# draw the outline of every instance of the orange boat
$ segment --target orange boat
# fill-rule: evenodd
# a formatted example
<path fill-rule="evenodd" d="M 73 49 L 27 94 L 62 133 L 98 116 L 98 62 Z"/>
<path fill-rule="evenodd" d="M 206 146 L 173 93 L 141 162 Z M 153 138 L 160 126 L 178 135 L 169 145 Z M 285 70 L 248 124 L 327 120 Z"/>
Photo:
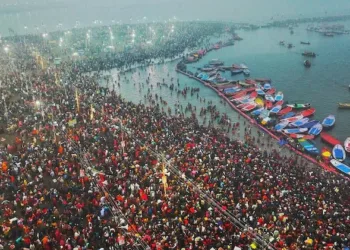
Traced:
<path fill-rule="evenodd" d="M 321 155 L 322 157 L 325 161 L 329 161 L 332 155 L 332 151 L 326 147 L 323 147 L 321 151 Z"/>
<path fill-rule="evenodd" d="M 341 144 L 341 142 L 337 139 L 331 135 L 325 132 L 323 132 L 319 135 L 321 136 L 321 140 L 322 140 L 327 143 L 333 146 L 338 145 L 336 144 Z"/>
<path fill-rule="evenodd" d="M 286 114 L 292 111 L 292 107 L 287 107 L 289 106 L 286 107 L 280 111 L 279 110 L 278 115 L 280 115 L 281 116 Z"/>
<path fill-rule="evenodd" d="M 300 114 L 304 116 L 302 117 L 307 117 L 313 115 L 316 111 L 316 109 L 314 108 L 310 108 L 308 109 L 307 109 L 301 112 Z"/>

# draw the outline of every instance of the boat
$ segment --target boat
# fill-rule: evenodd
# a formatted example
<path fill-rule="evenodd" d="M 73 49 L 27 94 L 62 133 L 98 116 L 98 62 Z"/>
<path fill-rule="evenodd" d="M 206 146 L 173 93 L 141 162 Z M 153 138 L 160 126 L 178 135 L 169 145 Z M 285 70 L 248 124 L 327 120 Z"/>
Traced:
<path fill-rule="evenodd" d="M 313 52 L 308 51 L 304 51 L 302 54 L 303 56 L 308 57 L 316 57 L 316 54 Z"/>
<path fill-rule="evenodd" d="M 341 146 L 343 145 L 338 144 L 336 145 L 335 145 L 332 151 L 333 158 L 336 160 L 340 161 L 344 161 L 346 157 L 346 153 L 343 147 Z"/>
<path fill-rule="evenodd" d="M 314 120 L 307 122 L 307 123 L 300 126 L 301 127 L 307 128 L 310 129 L 311 128 L 318 123 L 320 122 L 316 120 Z"/>
<path fill-rule="evenodd" d="M 255 98 L 250 98 L 250 96 L 247 96 L 249 97 L 238 101 L 241 103 L 253 103 Z"/>
<path fill-rule="evenodd" d="M 346 140 L 344 142 L 344 148 L 346 152 L 350 153 L 350 137 L 346 138 Z"/>
<path fill-rule="evenodd" d="M 332 155 L 332 151 L 326 147 L 323 147 L 321 150 L 321 155 L 324 160 L 329 161 Z"/>
<path fill-rule="evenodd" d="M 250 71 L 248 69 L 244 69 L 243 72 L 244 75 L 249 76 L 250 75 Z"/>
<path fill-rule="evenodd" d="M 335 116 L 333 115 L 328 115 L 322 122 L 322 126 L 325 128 L 329 128 L 333 126 L 335 123 Z"/>
<path fill-rule="evenodd" d="M 325 31 L 324 36 L 329 37 L 333 37 L 334 35 L 334 34 L 330 32 L 326 32 Z"/>
<path fill-rule="evenodd" d="M 275 106 L 281 105 L 279 106 L 283 106 L 284 102 L 283 100 L 277 102 L 276 101 Z"/>
<path fill-rule="evenodd" d="M 266 109 L 262 110 L 259 116 L 260 119 L 265 119 L 263 118 L 269 117 L 270 113 L 270 111 Z"/>
<path fill-rule="evenodd" d="M 263 125 L 267 125 L 271 120 L 271 118 L 269 117 L 264 117 L 266 118 L 262 119 L 261 124 Z"/>
<path fill-rule="evenodd" d="M 270 90 L 271 88 L 271 84 L 269 83 L 265 83 L 263 87 L 264 90 Z"/>
<path fill-rule="evenodd" d="M 290 123 L 290 126 L 297 127 L 299 127 L 305 124 L 309 121 L 309 118 L 303 118 L 294 122 Z"/>
<path fill-rule="evenodd" d="M 288 44 L 288 48 L 291 49 L 289 48 L 293 48 L 293 44 Z"/>
<path fill-rule="evenodd" d="M 297 115 L 299 116 L 294 116 L 287 118 L 279 120 L 281 121 L 281 122 L 286 120 L 290 123 L 294 122 L 303 118 L 301 115 Z"/>
<path fill-rule="evenodd" d="M 342 109 L 350 109 L 350 103 L 338 103 L 338 107 Z"/>
<path fill-rule="evenodd" d="M 277 93 L 275 97 L 275 100 L 278 101 L 279 101 L 283 100 L 284 96 L 282 92 L 280 91 L 278 92 Z"/>
<path fill-rule="evenodd" d="M 300 44 L 306 45 L 310 45 L 310 42 L 305 42 L 301 41 Z"/>
<path fill-rule="evenodd" d="M 242 81 L 239 81 L 238 84 L 242 85 L 240 86 L 245 86 L 246 87 L 251 85 L 247 83 Z"/>
<path fill-rule="evenodd" d="M 243 73 L 243 70 L 241 69 L 232 69 L 231 71 L 231 75 L 235 75 Z"/>
<path fill-rule="evenodd" d="M 256 82 L 265 83 L 271 83 L 271 79 L 265 78 L 256 78 L 255 80 Z"/>
<path fill-rule="evenodd" d="M 301 103 L 297 103 L 293 104 L 289 104 L 285 105 L 288 107 L 292 107 L 294 109 L 302 109 L 309 108 L 311 105 L 308 103 L 303 104 Z"/>
<path fill-rule="evenodd" d="M 288 127 L 286 126 L 290 123 L 287 121 L 283 121 L 275 125 L 274 129 L 277 131 L 280 131 L 286 127 Z"/>
<path fill-rule="evenodd" d="M 333 166 L 339 171 L 343 173 L 343 174 L 350 175 L 350 167 L 334 159 L 333 159 L 330 161 Z"/>
<path fill-rule="evenodd" d="M 263 107 L 265 103 L 263 99 L 261 97 L 257 97 L 255 100 L 255 103 L 257 103 L 257 106 L 262 107 Z"/>
<path fill-rule="evenodd" d="M 271 109 L 273 106 L 273 102 L 269 100 L 266 100 L 265 102 L 265 106 L 267 109 Z"/>
<path fill-rule="evenodd" d="M 276 90 L 275 88 L 273 88 L 269 89 L 266 93 L 267 95 L 271 95 L 275 94 Z"/>
<path fill-rule="evenodd" d="M 322 140 L 327 143 L 333 146 L 338 145 L 336 144 L 341 144 L 341 142 L 337 139 L 331 135 L 325 132 L 322 132 L 320 136 L 321 136 L 321 140 Z"/>
<path fill-rule="evenodd" d="M 319 135 L 322 131 L 322 127 L 323 128 L 321 124 L 319 123 L 316 124 L 310 128 L 309 133 L 311 135 L 315 135 L 315 136 Z"/>
<path fill-rule="evenodd" d="M 285 46 L 285 41 L 281 41 L 280 40 L 279 45 L 284 46 Z"/>
<path fill-rule="evenodd" d="M 290 107 L 286 107 L 284 108 L 278 112 L 278 115 L 282 115 L 281 116 L 286 114 L 292 111 L 292 108 Z"/>
<path fill-rule="evenodd" d="M 211 65 L 220 66 L 218 65 L 222 65 L 225 63 L 217 59 L 213 59 L 208 63 Z"/>
<path fill-rule="evenodd" d="M 252 85 L 256 84 L 256 81 L 252 79 L 245 79 L 245 82 L 250 85 Z"/>
<path fill-rule="evenodd" d="M 270 111 L 270 113 L 277 114 L 282 108 L 282 106 L 280 105 L 276 105 L 278 106 L 274 106 Z"/>
<path fill-rule="evenodd" d="M 311 62 L 309 60 L 305 60 L 304 63 L 303 63 L 306 68 L 312 67 L 311 66 Z"/>
<path fill-rule="evenodd" d="M 284 115 L 280 117 L 282 118 L 280 119 L 285 119 L 290 118 L 296 115 L 296 113 L 294 112 L 289 112 Z"/>
<path fill-rule="evenodd" d="M 211 72 L 211 73 L 215 71 L 216 71 L 216 69 L 211 67 L 204 67 L 206 68 L 202 68 L 199 70 L 206 72 Z"/>
<path fill-rule="evenodd" d="M 302 111 L 300 114 L 304 116 L 305 117 L 306 117 L 310 116 L 314 114 L 316 110 L 315 108 L 309 108 L 309 109 Z"/>
<path fill-rule="evenodd" d="M 311 141 L 303 139 L 298 139 L 299 144 L 309 153 L 314 155 L 318 155 L 320 152 L 319 150 Z"/>
<path fill-rule="evenodd" d="M 248 69 L 248 65 L 247 67 L 246 65 L 242 63 L 242 64 L 239 65 L 241 69 L 244 69 L 242 70 L 247 69 Z"/>
<path fill-rule="evenodd" d="M 256 116 L 260 115 L 261 113 L 264 109 L 263 107 L 260 108 L 255 110 L 251 112 L 251 115 Z"/>
<path fill-rule="evenodd" d="M 258 105 L 254 102 L 251 103 L 243 108 L 242 107 L 242 111 L 247 112 L 248 112 L 256 108 L 257 106 Z"/>
<path fill-rule="evenodd" d="M 201 80 L 206 81 L 209 79 L 209 75 L 205 74 L 201 77 Z"/>
<path fill-rule="evenodd" d="M 246 102 L 248 103 L 242 103 L 238 105 L 237 104 L 237 108 L 242 109 L 251 104 L 252 103 Z"/>
<path fill-rule="evenodd" d="M 303 133 L 307 132 L 308 129 L 304 128 L 292 128 L 290 129 L 283 129 L 283 132 L 287 134 L 294 134 Z"/>
<path fill-rule="evenodd" d="M 269 95 L 266 94 L 265 96 L 265 100 L 273 102 L 275 102 L 275 100 L 273 96 Z"/>
<path fill-rule="evenodd" d="M 312 140 L 316 137 L 315 136 L 306 134 L 289 134 L 289 138 L 290 137 L 294 139 L 299 139 Z"/>
<path fill-rule="evenodd" d="M 258 94 L 259 95 L 265 95 L 265 93 L 262 89 L 258 88 L 255 90 Z"/>

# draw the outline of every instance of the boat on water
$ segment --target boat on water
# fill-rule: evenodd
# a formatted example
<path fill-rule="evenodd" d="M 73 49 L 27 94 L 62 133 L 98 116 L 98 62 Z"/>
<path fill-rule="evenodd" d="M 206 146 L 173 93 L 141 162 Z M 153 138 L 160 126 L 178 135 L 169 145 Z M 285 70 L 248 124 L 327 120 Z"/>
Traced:
<path fill-rule="evenodd" d="M 248 69 L 248 65 L 247 67 L 246 65 L 242 63 L 239 65 L 241 69 Z"/>
<path fill-rule="evenodd" d="M 260 115 L 261 113 L 264 109 L 263 107 L 260 108 L 255 110 L 251 112 L 251 115 L 256 116 Z"/>
<path fill-rule="evenodd" d="M 284 121 L 288 121 L 290 123 L 294 122 L 303 118 L 303 116 L 299 115 L 295 116 L 294 116 L 280 120 L 281 122 Z"/>
<path fill-rule="evenodd" d="M 284 102 L 283 100 L 276 102 L 274 107 L 279 105 L 282 106 L 283 106 Z M 276 101 L 276 100 L 275 99 L 275 101 Z"/>
<path fill-rule="evenodd" d="M 210 67 L 204 67 L 206 68 L 202 68 L 199 70 L 206 72 L 214 72 L 214 70 L 216 74 L 216 68 Z"/>
<path fill-rule="evenodd" d="M 282 108 L 282 106 L 280 105 L 276 105 L 278 106 L 274 106 L 270 111 L 271 114 L 277 114 Z"/>
<path fill-rule="evenodd" d="M 350 137 L 349 137 L 345 139 L 344 144 L 344 148 L 346 152 L 350 153 Z"/>
<path fill-rule="evenodd" d="M 245 82 L 250 85 L 253 85 L 257 83 L 255 80 L 251 79 L 245 79 Z"/>
<path fill-rule="evenodd" d="M 224 64 L 224 62 L 223 62 L 218 59 L 213 59 L 208 63 L 211 65 L 219 66 Z"/>
<path fill-rule="evenodd" d="M 308 103 L 301 104 L 303 103 L 296 103 L 294 104 L 289 104 L 285 105 L 288 107 L 292 107 L 294 109 L 303 109 L 308 108 L 312 105 Z"/>
<path fill-rule="evenodd" d="M 275 88 L 273 88 L 269 89 L 266 93 L 267 95 L 271 95 L 275 94 L 276 90 Z"/>
<path fill-rule="evenodd" d="M 331 135 L 325 132 L 322 132 L 320 136 L 321 136 L 321 140 L 322 140 L 327 143 L 333 146 L 338 145 L 336 144 L 341 144 L 341 142 L 337 139 Z"/>
<path fill-rule="evenodd" d="M 232 69 L 231 71 L 231 75 L 235 75 L 243 73 L 243 70 L 241 69 Z"/>
<path fill-rule="evenodd" d="M 257 104 L 254 102 L 251 103 L 243 108 L 242 107 L 242 111 L 247 112 L 251 111 L 257 107 Z"/>
<path fill-rule="evenodd" d="M 344 174 L 349 175 L 350 175 L 350 167 L 334 159 L 333 159 L 330 161 L 333 166 L 339 171 Z"/>
<path fill-rule="evenodd" d="M 313 121 L 310 121 L 300 126 L 301 127 L 307 128 L 310 129 L 311 128 L 318 123 L 320 122 L 316 120 L 311 120 Z"/>
<path fill-rule="evenodd" d="M 283 129 L 288 126 L 289 122 L 287 121 L 283 121 L 275 125 L 274 129 L 279 132 Z"/>
<path fill-rule="evenodd" d="M 297 114 L 294 112 L 289 112 L 281 116 L 281 119 L 285 119 L 290 118 L 295 116 Z"/>
<path fill-rule="evenodd" d="M 287 134 L 296 134 L 303 133 L 307 132 L 307 129 L 305 128 L 292 128 L 290 129 L 283 129 L 282 131 Z"/>
<path fill-rule="evenodd" d="M 329 161 L 332 156 L 332 151 L 326 147 L 323 147 L 321 150 L 321 155 L 324 160 Z"/>
<path fill-rule="evenodd" d="M 266 94 L 265 96 L 265 100 L 273 102 L 275 102 L 275 100 L 273 96 L 271 95 Z"/>
<path fill-rule="evenodd" d="M 319 149 L 315 146 L 315 144 L 308 140 L 304 139 L 298 139 L 299 144 L 309 153 L 315 155 L 319 155 L 320 153 Z"/>
<path fill-rule="evenodd" d="M 259 116 L 260 119 L 265 119 L 263 118 L 269 117 L 270 113 L 270 111 L 266 109 L 262 110 Z"/>
<path fill-rule="evenodd" d="M 284 46 L 285 46 L 285 41 L 281 41 L 280 40 L 279 45 Z"/>
<path fill-rule="evenodd" d="M 299 127 L 305 124 L 309 121 L 309 118 L 304 118 L 300 119 L 296 121 L 289 124 L 289 126 L 294 127 Z"/>
<path fill-rule="evenodd" d="M 308 51 L 304 51 L 302 54 L 303 56 L 308 57 L 316 57 L 316 53 Z"/>
<path fill-rule="evenodd" d="M 251 85 L 247 83 L 242 81 L 239 81 L 238 84 L 242 85 L 240 86 L 245 86 L 246 87 Z"/>
<path fill-rule="evenodd" d="M 251 104 L 252 103 L 246 102 L 248 103 L 242 103 L 238 105 L 237 104 L 237 108 L 242 109 Z"/>
<path fill-rule="evenodd" d="M 271 83 L 271 79 L 265 78 L 256 78 L 255 80 L 256 82 L 265 83 Z"/>
<path fill-rule="evenodd" d="M 288 49 L 293 48 L 293 44 L 289 43 L 291 44 L 288 44 Z"/>
<path fill-rule="evenodd" d="M 244 69 L 243 72 L 243 73 L 245 76 L 249 76 L 250 75 L 250 71 L 248 69 Z"/>
<path fill-rule="evenodd" d="M 292 111 L 292 108 L 290 107 L 286 107 L 284 108 L 277 113 L 278 115 L 282 116 Z"/>
<path fill-rule="evenodd" d="M 258 97 L 255 99 L 255 103 L 257 103 L 257 106 L 262 107 L 264 107 L 265 103 L 263 99 L 260 97 Z"/>
<path fill-rule="evenodd" d="M 299 113 L 305 117 L 312 116 L 316 111 L 316 109 L 314 108 L 309 108 L 309 109 L 302 111 L 303 112 Z"/>
<path fill-rule="evenodd" d="M 255 90 L 258 94 L 258 95 L 262 95 L 262 96 L 266 94 L 262 89 L 258 88 Z"/>
<path fill-rule="evenodd" d="M 263 125 L 267 125 L 271 120 L 271 118 L 269 117 L 264 117 L 266 118 L 262 119 L 261 124 Z"/>
<path fill-rule="evenodd" d="M 312 43 L 308 42 L 305 42 L 301 41 L 300 44 L 306 45 L 310 45 Z"/>
<path fill-rule="evenodd" d="M 343 147 L 341 146 L 343 145 L 338 144 L 336 145 L 335 145 L 332 151 L 333 158 L 336 160 L 340 161 L 344 161 L 346 157 L 346 153 Z"/>
<path fill-rule="evenodd" d="M 267 109 L 271 109 L 273 106 L 273 102 L 269 100 L 266 100 L 265 102 L 265 106 Z"/>
<path fill-rule="evenodd" d="M 271 84 L 270 83 L 266 83 L 263 85 L 263 89 L 266 90 L 270 90 L 271 88 Z"/>
<path fill-rule="evenodd" d="M 305 60 L 304 63 L 303 63 L 306 68 L 312 67 L 311 66 L 311 62 L 309 60 Z"/>
<path fill-rule="evenodd" d="M 312 140 L 316 137 L 314 135 L 302 134 L 289 134 L 289 138 L 290 137 L 294 139 L 303 139 L 308 140 Z"/>
<path fill-rule="evenodd" d="M 311 135 L 317 136 L 321 133 L 323 128 L 321 124 L 320 123 L 316 123 L 315 125 L 311 127 L 308 133 Z"/>
<path fill-rule="evenodd" d="M 278 94 L 275 95 L 275 99 L 276 101 L 280 101 L 283 100 L 284 97 L 283 92 L 280 91 L 276 93 Z"/>
<path fill-rule="evenodd" d="M 350 103 L 338 103 L 338 107 L 342 109 L 350 109 Z"/>
<path fill-rule="evenodd" d="M 330 32 L 326 32 L 325 31 L 324 36 L 329 37 L 333 37 L 334 35 L 334 34 Z"/>
<path fill-rule="evenodd" d="M 328 115 L 322 122 L 322 126 L 325 128 L 329 128 L 333 126 L 334 126 L 335 122 L 335 116 L 333 115 Z"/>

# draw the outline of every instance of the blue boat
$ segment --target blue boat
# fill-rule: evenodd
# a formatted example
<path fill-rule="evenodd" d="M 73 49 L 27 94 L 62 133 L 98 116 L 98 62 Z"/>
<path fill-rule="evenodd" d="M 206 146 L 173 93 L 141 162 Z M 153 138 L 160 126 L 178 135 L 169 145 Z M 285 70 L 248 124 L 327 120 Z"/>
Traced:
<path fill-rule="evenodd" d="M 282 106 L 280 105 L 278 105 L 274 107 L 270 110 L 270 114 L 271 113 L 277 114 L 282 108 Z"/>
<path fill-rule="evenodd" d="M 282 116 L 281 119 L 286 119 L 294 116 L 297 114 L 294 112 L 288 112 L 288 113 Z"/>
<path fill-rule="evenodd" d="M 258 95 L 265 95 L 265 93 L 262 89 L 258 88 L 256 88 L 255 91 L 256 91 Z"/>
<path fill-rule="evenodd" d="M 316 136 L 320 134 L 322 130 L 323 127 L 322 126 L 320 123 L 315 124 L 312 128 L 311 126 L 311 129 L 309 130 L 309 134 L 312 135 Z"/>
<path fill-rule="evenodd" d="M 284 129 L 283 132 L 287 134 L 297 134 L 306 132 L 308 130 L 305 128 L 293 128 L 289 129 Z"/>
<path fill-rule="evenodd" d="M 204 81 L 205 81 L 209 79 L 209 75 L 205 74 L 200 78 Z"/>
<path fill-rule="evenodd" d="M 319 149 L 314 145 L 311 141 L 303 139 L 298 139 L 299 144 L 309 153 L 315 155 L 319 155 L 320 153 Z"/>
<path fill-rule="evenodd" d="M 310 121 L 306 123 L 303 125 L 302 125 L 298 127 L 308 128 L 309 129 L 318 123 L 320 122 L 316 120 L 311 120 L 313 121 Z"/>
<path fill-rule="evenodd" d="M 283 100 L 284 96 L 282 92 L 279 91 L 276 95 L 275 97 L 275 101 L 277 102 Z"/>
<path fill-rule="evenodd" d="M 269 83 L 265 83 L 263 87 L 265 91 L 266 90 L 270 90 L 271 88 L 271 84 Z"/>
<path fill-rule="evenodd" d="M 334 126 L 335 122 L 335 117 L 334 115 L 330 115 L 326 117 L 322 122 L 322 126 L 325 128 L 329 128 L 333 126 Z"/>
<path fill-rule="evenodd" d="M 251 113 L 253 116 L 257 116 L 261 114 L 261 112 L 265 109 L 263 108 L 264 107 L 260 108 L 251 112 Z"/>
<path fill-rule="evenodd" d="M 330 161 L 333 166 L 338 170 L 343 173 L 347 175 L 350 175 L 350 167 L 334 159 L 333 159 Z"/>
<path fill-rule="evenodd" d="M 289 123 L 288 121 L 283 121 L 281 122 L 276 125 L 275 125 L 274 129 L 277 131 L 280 131 L 286 127 Z"/>
<path fill-rule="evenodd" d="M 346 157 L 346 153 L 343 147 L 341 146 L 343 145 L 338 144 L 336 145 L 335 145 L 332 151 L 333 158 L 339 161 L 344 161 Z"/>
<path fill-rule="evenodd" d="M 231 71 L 231 75 L 234 75 L 243 73 L 243 70 L 241 69 L 232 69 Z"/>
<path fill-rule="evenodd" d="M 244 69 L 243 71 L 244 75 L 249 76 L 250 75 L 250 71 L 248 69 Z"/>
<path fill-rule="evenodd" d="M 290 124 L 290 126 L 299 127 L 305 124 L 309 121 L 309 118 L 303 118 L 301 119 L 296 121 Z"/>

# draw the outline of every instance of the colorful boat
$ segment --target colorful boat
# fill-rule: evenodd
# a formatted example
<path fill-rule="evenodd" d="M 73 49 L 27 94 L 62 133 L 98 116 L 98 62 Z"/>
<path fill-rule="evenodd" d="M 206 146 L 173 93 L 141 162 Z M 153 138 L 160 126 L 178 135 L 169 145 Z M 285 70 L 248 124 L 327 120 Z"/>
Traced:
<path fill-rule="evenodd" d="M 283 100 L 279 100 L 281 101 L 277 101 L 275 104 L 275 106 L 279 106 L 277 105 L 283 106 L 284 102 Z M 276 101 L 276 100 L 275 99 L 275 101 Z"/>
<path fill-rule="evenodd" d="M 251 103 L 243 108 L 242 107 L 242 111 L 247 112 L 252 110 L 256 108 L 257 104 L 254 102 L 252 103 Z"/>
<path fill-rule="evenodd" d="M 290 123 L 290 126 L 297 127 L 299 127 L 305 124 L 309 121 L 309 118 L 303 118 L 294 122 Z"/>
<path fill-rule="evenodd" d="M 304 128 L 292 128 L 290 129 L 283 129 L 283 132 L 287 134 L 294 134 L 303 133 L 307 132 L 308 129 Z"/>
<path fill-rule="evenodd" d="M 273 102 L 268 100 L 265 101 L 265 106 L 267 109 L 271 109 L 273 106 Z"/>
<path fill-rule="evenodd" d="M 273 102 L 275 102 L 275 100 L 273 96 L 266 94 L 265 96 L 265 100 Z"/>
<path fill-rule="evenodd" d="M 262 125 L 267 125 L 271 120 L 271 118 L 269 117 L 265 117 L 261 122 Z"/>
<path fill-rule="evenodd" d="M 278 115 L 282 115 L 281 116 L 286 114 L 292 111 L 292 108 L 290 107 L 286 107 L 282 109 L 282 110 L 278 112 Z"/>
<path fill-rule="evenodd" d="M 261 97 L 257 97 L 255 100 L 255 104 L 256 102 L 258 106 L 263 107 L 264 107 L 265 102 L 264 101 Z"/>
<path fill-rule="evenodd" d="M 254 90 L 259 94 L 257 95 L 265 95 L 265 93 L 262 89 L 258 88 Z"/>
<path fill-rule="evenodd" d="M 340 161 L 344 161 L 346 157 L 346 153 L 343 147 L 341 146 L 343 145 L 338 144 L 336 145 L 335 145 L 332 151 L 333 158 L 336 160 Z"/>
<path fill-rule="evenodd" d="M 270 90 L 271 88 L 271 84 L 269 83 L 265 83 L 263 87 L 264 90 Z"/>
<path fill-rule="evenodd" d="M 311 128 L 318 123 L 320 122 L 316 120 L 313 120 L 306 123 L 306 124 L 299 126 L 302 127 L 310 129 Z"/>
<path fill-rule="evenodd" d="M 255 98 L 253 99 L 257 98 L 258 94 L 256 91 L 252 91 L 254 92 L 251 92 L 249 96 L 251 97 L 249 98 Z"/>
<path fill-rule="evenodd" d="M 313 140 L 315 137 L 313 135 L 303 134 L 289 134 L 290 137 L 294 139 L 298 139 Z"/>
<path fill-rule="evenodd" d="M 267 95 L 271 95 L 275 94 L 276 90 L 275 88 L 273 88 L 269 89 L 266 93 Z"/>
<path fill-rule="evenodd" d="M 327 143 L 333 146 L 338 145 L 336 144 L 341 144 L 341 142 L 337 139 L 331 135 L 325 132 L 322 132 L 320 136 L 321 136 L 321 140 L 322 140 Z"/>
<path fill-rule="evenodd" d="M 285 106 L 292 107 L 294 109 L 302 109 L 309 108 L 311 105 L 309 103 L 301 104 L 296 103 L 294 104 L 288 104 Z"/>
<path fill-rule="evenodd" d="M 302 111 L 300 114 L 304 116 L 305 117 L 306 117 L 310 116 L 314 114 L 316 110 L 315 108 L 309 108 L 309 109 Z"/>
<path fill-rule="evenodd" d="M 262 110 L 259 116 L 260 119 L 265 119 L 263 118 L 269 117 L 270 113 L 270 111 L 266 109 Z"/>
<path fill-rule="evenodd" d="M 321 151 L 321 155 L 323 159 L 329 161 L 332 155 L 332 154 L 331 150 L 326 147 L 323 147 Z"/>
<path fill-rule="evenodd" d="M 252 85 L 256 84 L 256 81 L 252 79 L 246 79 L 245 82 L 250 85 Z"/>
<path fill-rule="evenodd" d="M 280 120 L 282 121 L 286 120 L 290 123 L 294 122 L 303 118 L 301 115 L 296 115 L 298 116 L 294 116 Z"/>
<path fill-rule="evenodd" d="M 271 83 L 271 79 L 263 78 L 256 78 L 255 81 L 263 83 Z"/>
<path fill-rule="evenodd" d="M 232 69 L 231 71 L 231 75 L 235 75 L 243 73 L 243 70 L 241 69 Z"/>
<path fill-rule="evenodd" d="M 281 119 L 285 119 L 290 118 L 296 115 L 296 113 L 294 112 L 288 112 L 288 113 L 282 116 L 281 115 Z"/>
<path fill-rule="evenodd" d="M 260 115 L 261 113 L 264 109 L 263 107 L 260 108 L 255 110 L 251 112 L 251 115 L 256 116 Z"/>
<path fill-rule="evenodd" d="M 271 110 L 270 112 L 273 114 L 276 114 L 281 110 L 282 106 L 280 105 L 276 105 L 278 106 L 274 106 Z"/>
<path fill-rule="evenodd" d="M 333 159 L 330 161 L 333 166 L 338 170 L 344 174 L 349 175 L 350 175 L 350 167 L 334 159 Z"/>
<path fill-rule="evenodd" d="M 303 139 L 298 139 L 299 144 L 309 153 L 314 155 L 318 155 L 320 152 L 319 150 L 311 141 Z"/>
<path fill-rule="evenodd" d="M 346 140 L 344 142 L 344 148 L 346 152 L 350 153 L 350 137 L 346 138 Z"/>
<path fill-rule="evenodd" d="M 276 125 L 275 125 L 274 129 L 277 131 L 280 131 L 286 127 L 288 127 L 286 126 L 290 123 L 287 121 L 283 121 L 281 122 Z"/>
<path fill-rule="evenodd" d="M 245 86 L 246 87 L 251 85 L 247 83 L 242 81 L 239 81 L 238 84 L 242 85 L 240 86 Z"/>
<path fill-rule="evenodd" d="M 329 128 L 333 126 L 334 126 L 335 122 L 335 116 L 333 115 L 328 115 L 322 122 L 322 126 L 325 128 Z"/>
<path fill-rule="evenodd" d="M 317 136 L 318 135 L 322 132 L 322 128 L 323 128 L 321 124 L 319 123 L 316 124 L 310 128 L 309 133 L 311 135 Z"/>
<path fill-rule="evenodd" d="M 280 91 L 278 92 L 277 93 L 275 97 L 275 100 L 278 101 L 279 101 L 283 100 L 284 96 L 282 92 Z"/>
<path fill-rule="evenodd" d="M 242 109 L 251 104 L 252 103 L 244 103 L 237 105 L 237 108 Z"/>

